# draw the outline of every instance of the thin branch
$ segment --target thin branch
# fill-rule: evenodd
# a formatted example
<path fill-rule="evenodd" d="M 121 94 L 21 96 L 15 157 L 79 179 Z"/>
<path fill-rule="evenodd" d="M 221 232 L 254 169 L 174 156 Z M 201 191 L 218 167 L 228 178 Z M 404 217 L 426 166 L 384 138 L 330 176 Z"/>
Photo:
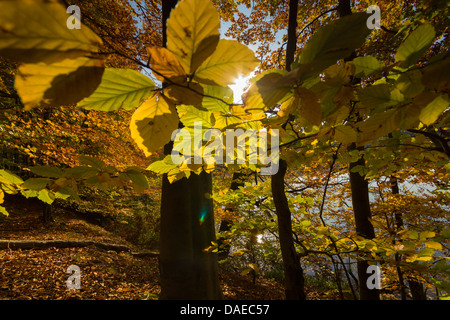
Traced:
<path fill-rule="evenodd" d="M 342 143 L 340 143 L 337 148 L 332 158 L 332 163 L 330 164 L 330 168 L 325 185 L 324 191 L 323 195 L 320 209 L 319 216 L 321 220 L 323 225 L 325 226 L 326 224 L 323 218 L 323 212 L 326 196 L 329 183 L 335 163 L 336 163 L 337 157 L 339 150 L 342 145 Z"/>

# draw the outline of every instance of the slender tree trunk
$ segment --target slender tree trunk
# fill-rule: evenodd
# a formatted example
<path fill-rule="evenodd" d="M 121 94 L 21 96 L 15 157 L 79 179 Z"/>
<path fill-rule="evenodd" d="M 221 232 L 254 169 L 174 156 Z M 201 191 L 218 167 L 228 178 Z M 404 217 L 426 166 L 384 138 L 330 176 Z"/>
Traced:
<path fill-rule="evenodd" d="M 426 295 L 423 286 L 424 285 L 412 277 L 407 277 L 410 290 L 413 300 L 426 300 Z M 406 301 L 406 288 L 404 284 L 404 280 L 403 273 L 399 266 L 397 266 L 397 273 L 399 278 L 399 282 L 401 289 L 400 294 L 401 292 L 401 299 Z M 402 213 L 397 210 L 394 213 L 394 217 L 397 230 L 402 229 L 404 225 L 402 217 Z M 391 188 L 392 194 L 396 194 L 396 195 L 400 194 L 398 180 L 395 176 L 391 176 L 390 180 L 391 184 Z M 396 253 L 395 260 L 398 264 L 401 260 L 401 255 Z"/>
<path fill-rule="evenodd" d="M 234 191 L 239 189 L 240 186 L 244 186 L 244 184 L 242 180 L 241 179 L 243 175 L 242 173 L 238 172 L 234 172 L 232 178 L 230 189 Z M 219 247 L 221 247 L 220 252 L 219 250 L 218 256 L 219 260 L 223 260 L 227 258 L 229 254 L 230 248 L 231 246 L 228 244 L 226 245 L 222 243 L 221 239 L 218 240 Z M 220 224 L 219 231 L 222 232 L 226 232 L 230 231 L 233 223 L 228 219 L 223 219 Z M 232 211 L 235 209 L 231 208 L 233 207 L 227 206 L 226 210 L 228 211 Z"/>
<path fill-rule="evenodd" d="M 351 183 L 352 202 L 354 213 L 356 231 L 357 235 L 361 236 L 368 239 L 373 239 L 375 235 L 374 229 L 369 219 L 371 216 L 368 185 L 368 181 L 359 172 L 352 172 L 352 169 L 358 166 L 365 166 L 365 162 L 363 158 L 361 158 L 356 162 L 350 163 L 349 167 L 350 185 Z M 375 289 L 369 289 L 367 286 L 367 281 L 370 275 L 366 272 L 369 266 L 368 261 L 364 259 L 357 261 L 357 266 L 360 300 L 379 300 L 379 290 Z M 348 149 L 353 150 L 357 149 L 354 144 Z"/>
<path fill-rule="evenodd" d="M 368 186 L 368 181 L 358 173 L 351 172 L 357 166 L 365 166 L 365 162 L 363 158 L 361 158 L 356 162 L 349 164 L 349 174 L 351 187 L 353 208 L 354 212 L 356 232 L 359 235 L 368 239 L 371 239 L 375 237 L 374 229 L 369 219 L 371 216 Z M 359 288 L 360 298 L 362 300 L 379 300 L 379 290 L 375 289 L 369 289 L 367 286 L 367 281 L 370 275 L 366 272 L 369 266 L 368 261 L 364 260 L 357 261 L 357 268 Z M 339 0 L 338 7 L 337 7 L 339 16 L 341 17 L 352 14 L 350 0 Z M 357 55 L 354 50 L 351 55 L 344 60 L 351 60 Z M 357 149 L 355 144 L 353 144 L 349 147 L 349 151 Z M 360 79 L 354 79 L 355 84 Z"/>
<path fill-rule="evenodd" d="M 279 170 L 271 179 L 271 184 L 272 194 L 278 218 L 278 227 L 281 251 L 282 255 L 285 278 L 285 285 L 286 299 L 291 300 L 305 300 L 303 270 L 300 264 L 299 256 L 296 252 L 293 237 L 291 217 L 291 213 L 288 204 L 287 198 L 286 198 L 284 185 L 287 166 L 286 162 L 282 159 L 280 159 Z"/>
<path fill-rule="evenodd" d="M 53 213 L 53 206 L 49 204 L 44 203 L 43 210 L 43 216 L 42 214 L 43 222 L 45 223 L 49 223 L 54 222 Z"/>
<path fill-rule="evenodd" d="M 280 247 L 282 255 L 285 278 L 285 289 L 286 299 L 291 300 L 305 300 L 303 270 L 300 264 L 300 260 L 295 248 L 293 237 L 291 214 L 285 192 L 285 176 L 287 169 L 287 163 L 282 159 L 280 159 L 278 172 L 271 177 L 271 184 L 272 194 L 276 210 L 278 221 L 278 227 L 280 243 Z M 288 38 L 286 57 L 286 69 L 289 71 L 294 60 L 297 40 L 296 34 L 297 22 L 298 0 L 289 0 L 289 15 Z"/>
<path fill-rule="evenodd" d="M 396 265 L 396 270 L 398 277 L 398 283 L 399 281 L 401 299 L 406 301 L 406 289 L 404 283 L 403 271 L 401 270 L 400 266 L 400 262 L 402 258 L 402 254 L 396 253 L 394 259 L 395 257 Z M 403 226 L 402 213 L 397 210 L 394 211 L 394 215 L 396 230 L 397 232 L 404 227 Z M 391 175 L 390 179 L 391 187 L 392 194 L 397 195 L 400 193 L 399 190 L 398 181 L 396 177 Z"/>
<path fill-rule="evenodd" d="M 210 174 L 203 172 L 199 175 L 192 174 L 189 179 L 184 178 L 171 184 L 167 179 L 167 175 L 163 176 L 161 207 L 160 252 L 160 261 L 161 299 L 221 299 L 222 295 L 218 278 L 218 269 L 217 254 L 203 251 L 216 239 L 215 234 L 214 216 L 212 199 L 207 195 L 212 193 L 212 178 Z M 166 0 L 162 2 L 163 14 L 163 32 L 164 46 L 166 43 L 166 22 L 171 10 L 176 4 L 177 0 Z M 164 147 L 165 154 L 170 154 L 172 147 L 172 142 Z"/>

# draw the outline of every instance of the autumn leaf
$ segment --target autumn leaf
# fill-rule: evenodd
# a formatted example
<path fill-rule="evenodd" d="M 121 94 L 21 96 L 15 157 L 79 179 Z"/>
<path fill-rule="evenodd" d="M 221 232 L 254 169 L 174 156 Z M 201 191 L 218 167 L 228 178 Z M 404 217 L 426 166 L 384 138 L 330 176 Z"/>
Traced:
<path fill-rule="evenodd" d="M 137 144 L 144 152 L 148 156 L 162 147 L 171 140 L 172 132 L 178 128 L 179 119 L 174 105 L 166 98 L 158 95 L 154 95 L 142 104 L 135 112 L 132 117 L 130 125 L 131 135 L 134 140 Z"/>
<path fill-rule="evenodd" d="M 171 79 L 178 78 L 185 79 L 186 75 L 184 70 L 176 56 L 166 48 L 155 47 L 151 47 L 148 49 L 149 55 L 149 62 L 154 73 L 156 78 L 161 81 L 166 81 L 166 79 Z"/>
<path fill-rule="evenodd" d="M 335 63 L 340 59 L 348 57 L 352 51 L 358 48 L 364 43 L 366 38 L 372 31 L 366 27 L 366 23 L 368 16 L 366 13 L 355 13 L 333 21 L 318 30 L 307 43 L 304 48 L 299 54 L 297 60 L 300 67 L 308 65 L 307 69 L 299 69 L 293 72 L 301 71 L 299 75 L 304 79 L 317 75 L 323 70 L 329 66 Z"/>
<path fill-rule="evenodd" d="M 311 90 L 301 87 L 299 87 L 296 92 L 300 99 L 300 104 L 298 108 L 299 115 L 310 122 L 311 124 L 316 125 L 320 124 L 322 118 L 322 114 L 321 105 L 318 98 L 315 93 Z"/>
<path fill-rule="evenodd" d="M 0 24 L 2 27 L 0 31 L 0 56 L 6 57 L 19 62 L 32 63 L 43 62 L 49 64 L 71 58 L 71 59 L 84 56 L 97 52 L 102 42 L 100 38 L 86 26 L 82 25 L 81 29 L 71 29 L 67 28 L 67 17 L 66 9 L 60 1 L 52 0 L 48 1 L 42 0 L 29 1 L 25 0 L 18 0 L 14 1 L 0 1 Z"/>
<path fill-rule="evenodd" d="M 213 85 L 226 86 L 234 83 L 239 76 L 246 76 L 258 66 L 259 60 L 255 58 L 253 51 L 244 45 L 232 40 L 221 39 L 217 45 L 217 47 L 213 54 L 202 63 L 196 71 L 194 79 L 202 83 Z"/>
<path fill-rule="evenodd" d="M 78 103 L 78 106 L 87 109 L 92 109 L 100 111 L 110 111 L 122 109 L 129 110 L 136 108 L 147 98 L 152 95 L 155 84 L 150 78 L 137 71 L 130 69 L 126 69 L 106 68 L 102 78 L 100 84 L 92 94 Z"/>
<path fill-rule="evenodd" d="M 435 31 L 433 26 L 427 23 L 425 23 L 413 31 L 399 47 L 395 56 L 395 61 L 402 62 L 402 66 L 406 67 L 411 65 L 415 63 L 428 49 L 432 42 L 435 36 Z"/>
<path fill-rule="evenodd" d="M 103 62 L 102 60 L 93 59 L 81 57 L 76 59 L 68 59 L 50 64 L 46 64 L 42 62 L 34 64 L 25 64 L 20 66 L 18 76 L 16 76 L 15 87 L 22 100 L 26 110 L 41 106 L 50 106 L 54 107 L 64 105 L 76 104 L 82 99 L 92 94 L 100 83 L 104 71 Z"/>
<path fill-rule="evenodd" d="M 364 76 L 368 77 L 379 72 L 384 66 L 385 65 L 376 58 L 370 55 L 359 57 L 358 57 L 352 60 L 352 62 L 355 67 L 355 76 L 358 77 Z"/>
<path fill-rule="evenodd" d="M 172 10 L 171 15 L 167 22 L 167 48 L 177 57 L 184 69 L 186 74 L 193 74 L 196 70 L 203 62 L 207 58 L 214 52 L 219 41 L 219 35 L 220 19 L 217 11 L 210 1 L 198 0 L 185 0 L 179 2 L 177 6 Z"/>

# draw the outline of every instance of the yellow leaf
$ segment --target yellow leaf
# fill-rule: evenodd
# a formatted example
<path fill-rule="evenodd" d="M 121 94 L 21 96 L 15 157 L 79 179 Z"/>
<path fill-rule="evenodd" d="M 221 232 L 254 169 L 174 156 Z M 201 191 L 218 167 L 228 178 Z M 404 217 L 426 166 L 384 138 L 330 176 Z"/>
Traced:
<path fill-rule="evenodd" d="M 203 83 L 213 85 L 226 86 L 234 83 L 238 77 L 245 77 L 257 67 L 260 61 L 255 56 L 253 51 L 246 46 L 235 41 L 222 39 L 220 40 L 214 53 L 201 64 L 195 74 L 194 79 Z"/>
<path fill-rule="evenodd" d="M 4 194 L 3 190 L 0 189 L 0 204 L 4 202 Z"/>
<path fill-rule="evenodd" d="M 260 272 L 260 270 L 256 264 L 254 263 L 250 263 L 248 264 L 250 268 L 254 270 L 256 272 Z"/>
<path fill-rule="evenodd" d="M 426 247 L 429 248 L 438 250 L 442 250 L 442 246 L 439 242 L 431 241 L 426 241 L 425 244 Z"/>
<path fill-rule="evenodd" d="M 351 63 L 344 63 L 342 64 L 335 64 L 329 67 L 325 71 L 325 83 L 330 86 L 340 86 L 346 84 L 350 82 L 351 78 L 355 73 L 355 66 Z"/>
<path fill-rule="evenodd" d="M 240 274 L 242 276 L 244 276 L 248 274 L 252 271 L 252 268 L 247 268 L 243 270 Z"/>
<path fill-rule="evenodd" d="M 181 104 L 188 105 L 197 106 L 201 105 L 203 98 L 202 93 L 203 95 L 203 88 L 200 84 L 196 83 L 188 83 L 185 81 L 181 83 L 172 84 L 167 87 L 164 92 L 168 98 L 172 99 L 175 104 Z"/>
<path fill-rule="evenodd" d="M 424 231 L 420 233 L 419 238 L 419 239 L 423 240 L 421 239 L 431 238 L 435 237 L 435 232 L 431 231 Z"/>
<path fill-rule="evenodd" d="M 299 104 L 299 97 L 296 95 L 294 95 L 287 100 L 281 104 L 280 109 L 277 114 L 280 118 L 284 118 L 287 119 L 290 113 L 292 113 Z"/>
<path fill-rule="evenodd" d="M 99 60 L 81 57 L 76 59 L 68 59 L 51 64 L 40 63 L 32 64 L 24 64 L 19 67 L 19 75 L 16 76 L 15 87 L 22 100 L 26 110 L 40 106 L 58 106 L 75 104 L 84 98 L 90 96 L 100 84 L 104 70 L 103 61 Z"/>
<path fill-rule="evenodd" d="M 16 0 L 14 1 L 0 1 L 0 56 L 12 59 L 21 62 L 32 63 L 43 62 L 50 63 L 70 58 L 85 56 L 89 53 L 96 53 L 102 42 L 100 38 L 92 31 L 83 24 L 80 29 L 68 29 L 67 24 L 68 16 L 66 12 L 66 8 L 60 1 L 50 0 Z"/>
<path fill-rule="evenodd" d="M 148 156 L 162 147 L 170 141 L 173 131 L 178 128 L 179 119 L 175 107 L 170 101 L 163 97 L 158 95 L 155 95 L 146 101 L 136 110 L 131 119 L 130 125 L 131 135 L 134 140 L 137 144 L 144 152 Z"/>
<path fill-rule="evenodd" d="M 196 70 L 203 62 L 207 58 L 213 53 L 216 48 L 219 38 L 220 17 L 212 2 L 203 0 L 184 0 L 178 2 L 178 5 L 172 11 L 170 17 L 167 22 L 167 48 L 177 57 L 184 69 L 186 74 L 193 74 Z"/>
<path fill-rule="evenodd" d="M 166 48 L 154 47 L 150 47 L 148 50 L 150 56 L 149 58 L 149 62 L 154 73 L 157 79 L 164 82 L 166 78 L 170 79 L 175 78 L 185 78 L 186 76 L 183 68 L 175 55 Z"/>

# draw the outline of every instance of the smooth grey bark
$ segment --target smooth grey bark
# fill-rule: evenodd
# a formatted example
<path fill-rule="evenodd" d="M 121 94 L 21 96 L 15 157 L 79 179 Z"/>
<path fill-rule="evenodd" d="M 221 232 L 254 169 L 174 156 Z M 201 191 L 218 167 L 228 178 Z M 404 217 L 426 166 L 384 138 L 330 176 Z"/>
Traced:
<path fill-rule="evenodd" d="M 192 174 L 188 179 L 184 178 L 173 183 L 168 182 L 167 175 L 163 175 L 161 206 L 160 239 L 160 272 L 161 292 L 160 299 L 173 300 L 202 300 L 219 299 L 223 297 L 221 292 L 218 275 L 218 262 L 216 253 L 203 251 L 211 245 L 211 241 L 216 241 L 212 198 L 207 195 L 212 195 L 212 175 L 203 172 L 199 175 Z M 167 41 L 166 30 L 166 23 L 171 11 L 175 6 L 178 0 L 166 0 L 162 2 L 163 20 L 163 40 L 165 45 Z M 172 149 L 172 142 L 164 147 L 165 154 L 170 154 Z"/>

